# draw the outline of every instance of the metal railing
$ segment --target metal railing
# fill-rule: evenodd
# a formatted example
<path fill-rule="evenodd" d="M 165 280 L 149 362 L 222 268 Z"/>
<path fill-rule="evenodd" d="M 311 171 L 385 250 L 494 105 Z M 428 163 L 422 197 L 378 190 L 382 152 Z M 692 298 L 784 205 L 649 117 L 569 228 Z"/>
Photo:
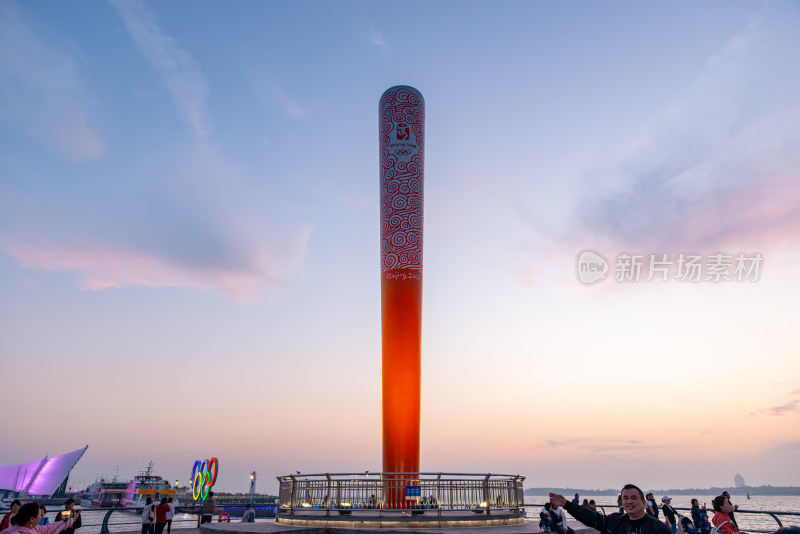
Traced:
<path fill-rule="evenodd" d="M 143 507 L 104 507 L 102 508 L 81 508 L 81 527 L 77 532 L 81 534 L 107 534 L 127 532 L 140 532 L 142 523 L 141 518 Z M 184 505 L 177 507 L 171 525 L 172 529 L 197 528 L 200 523 L 202 511 L 202 505 Z M 233 521 L 241 520 L 246 504 L 236 503 L 217 504 L 212 521 L 217 522 L 221 513 L 227 513 Z M 276 513 L 277 504 L 264 504 L 254 503 L 251 507 L 255 510 L 257 519 L 274 518 Z M 53 507 L 46 513 L 49 520 L 54 521 L 57 513 L 62 509 Z"/>
<path fill-rule="evenodd" d="M 792 526 L 796 526 L 800 525 L 800 512 L 770 511 L 736 509 L 735 515 L 739 524 L 739 529 L 744 532 L 751 532 L 766 533 L 773 532 L 784 525 L 779 516 L 784 517 L 785 521 L 788 518 L 794 518 L 795 520 Z M 604 504 L 596 503 L 597 511 L 605 515 L 622 511 L 618 504 Z M 690 518 L 691 507 L 672 507 L 677 511 L 685 511 L 690 513 L 682 514 Z M 529 508 L 544 508 L 544 503 L 540 504 L 524 504 Z M 759 527 L 768 527 L 770 519 L 777 523 L 777 527 L 771 529 Z M 701 510 L 709 516 L 709 522 L 713 514 L 713 509 Z M 533 513 L 528 512 L 527 517 L 532 518 L 539 516 Z"/>
<path fill-rule="evenodd" d="M 375 511 L 411 511 L 412 516 L 422 514 L 429 510 L 441 515 L 443 511 L 469 511 L 479 514 L 491 515 L 492 511 L 504 510 L 522 513 L 524 508 L 523 482 L 526 477 L 519 475 L 449 473 L 365 473 L 352 473 L 295 474 L 277 477 L 279 484 L 278 515 L 294 515 L 306 512 L 346 515 L 351 515 L 354 510 Z"/>

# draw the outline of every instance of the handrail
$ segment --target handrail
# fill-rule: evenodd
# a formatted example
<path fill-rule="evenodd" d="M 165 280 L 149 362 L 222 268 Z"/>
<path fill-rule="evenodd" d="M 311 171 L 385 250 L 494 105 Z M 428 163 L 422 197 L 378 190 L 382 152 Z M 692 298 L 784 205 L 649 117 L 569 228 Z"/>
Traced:
<path fill-rule="evenodd" d="M 306 474 L 282 475 L 275 477 L 279 479 L 291 478 L 310 477 L 341 476 L 347 476 L 349 477 L 360 476 L 371 477 L 369 476 L 394 475 L 407 476 L 411 475 L 416 476 L 437 476 L 441 475 L 450 476 L 486 477 L 488 473 L 467 473 L 429 472 L 376 472 L 364 471 L 366 472 L 350 473 L 346 472 L 342 473 L 326 473 Z M 507 474 L 489 473 L 488 476 L 495 477 L 518 478 L 524 481 L 526 477 L 518 474 Z"/>
<path fill-rule="evenodd" d="M 521 475 L 504 475 L 487 473 L 403 472 L 365 472 L 355 473 L 288 474 L 276 477 L 280 485 L 278 500 L 278 514 L 282 515 L 309 512 L 323 513 L 328 517 L 332 512 L 349 516 L 356 510 L 391 511 L 411 511 L 411 516 L 424 514 L 428 509 L 441 515 L 443 511 L 463 511 L 489 515 L 498 510 L 521 513 L 524 508 L 523 483 L 525 477 Z M 408 487 L 414 488 L 414 494 L 408 494 Z"/>
<path fill-rule="evenodd" d="M 141 525 L 141 513 L 145 507 L 141 506 L 126 506 L 124 507 L 81 508 L 82 526 L 78 533 L 89 534 L 112 534 L 114 529 L 118 532 L 138 532 Z M 177 506 L 175 511 L 176 515 L 173 521 L 173 528 L 179 531 L 189 523 L 188 529 L 198 525 L 202 514 L 202 504 L 186 504 Z M 242 512 L 248 503 L 245 501 L 240 503 L 228 503 L 216 504 L 214 516 L 222 510 L 229 513 L 232 518 L 240 518 Z M 277 509 L 277 503 L 257 503 L 249 503 L 256 512 L 258 520 L 265 517 L 273 518 Z M 47 514 L 51 520 L 61 509 L 52 509 Z M 113 522 L 112 519 L 114 512 L 122 512 Z M 178 514 L 187 514 L 191 517 L 181 518 L 177 517 Z"/>
<path fill-rule="evenodd" d="M 800 518 L 800 512 L 771 511 L 769 510 L 745 510 L 740 508 L 735 510 L 735 514 L 750 514 L 758 516 L 769 516 L 777 522 L 778 528 L 782 528 L 783 524 L 778 516 L 790 516 Z M 604 508 L 613 508 L 616 512 L 620 507 L 616 504 L 604 504 L 596 503 L 597 508 L 601 510 L 604 515 L 608 515 Z M 765 530 L 746 528 L 746 532 L 773 532 L 773 530 Z M 691 511 L 691 507 L 679 507 L 673 506 L 672 508 L 677 511 Z M 525 503 L 524 507 L 543 507 L 545 504 Z M 713 512 L 713 510 L 707 509 L 701 509 L 701 512 L 706 513 Z"/>

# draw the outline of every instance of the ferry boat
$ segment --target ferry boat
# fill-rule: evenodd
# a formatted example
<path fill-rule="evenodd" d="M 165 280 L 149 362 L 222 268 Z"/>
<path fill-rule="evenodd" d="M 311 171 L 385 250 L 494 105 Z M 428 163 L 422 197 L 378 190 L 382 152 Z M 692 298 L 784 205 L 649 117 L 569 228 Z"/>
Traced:
<path fill-rule="evenodd" d="M 170 497 L 177 498 L 177 491 L 170 488 L 169 482 L 159 475 L 154 474 L 153 469 L 153 463 L 151 460 L 142 472 L 134 477 L 134 480 L 130 483 L 126 489 L 124 499 L 124 506 L 136 507 L 140 507 L 144 506 L 148 497 L 152 497 L 155 502 L 163 497 Z"/>
<path fill-rule="evenodd" d="M 89 486 L 81 501 L 89 500 L 92 508 L 123 507 L 139 508 L 145 505 L 147 497 L 152 497 L 154 501 L 166 496 L 177 497 L 175 489 L 169 489 L 169 483 L 162 477 L 153 473 L 153 463 L 152 460 L 142 472 L 129 481 L 118 481 L 118 472 L 110 482 L 102 478 Z"/>
<path fill-rule="evenodd" d="M 125 493 L 130 483 L 118 481 L 115 476 L 112 481 L 106 481 L 105 479 L 101 479 L 89 486 L 87 492 L 89 496 L 90 504 L 92 508 L 107 508 L 117 506 L 124 506 L 124 501 Z M 81 504 L 84 505 L 83 498 Z"/>

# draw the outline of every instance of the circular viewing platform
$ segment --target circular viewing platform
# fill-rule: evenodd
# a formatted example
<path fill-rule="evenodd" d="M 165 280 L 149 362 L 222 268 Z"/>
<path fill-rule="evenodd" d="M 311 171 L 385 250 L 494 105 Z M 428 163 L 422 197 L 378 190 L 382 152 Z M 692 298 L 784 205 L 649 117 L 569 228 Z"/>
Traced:
<path fill-rule="evenodd" d="M 383 529 L 456 528 L 518 525 L 524 523 L 525 513 L 523 490 L 524 476 L 514 475 L 462 473 L 363 473 L 296 474 L 277 477 L 280 485 L 276 522 L 285 526 Z"/>

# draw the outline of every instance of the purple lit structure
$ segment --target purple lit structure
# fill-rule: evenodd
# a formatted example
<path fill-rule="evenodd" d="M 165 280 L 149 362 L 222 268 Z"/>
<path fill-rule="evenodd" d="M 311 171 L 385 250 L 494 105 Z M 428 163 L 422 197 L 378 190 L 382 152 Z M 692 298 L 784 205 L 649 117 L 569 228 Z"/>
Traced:
<path fill-rule="evenodd" d="M 87 449 L 88 446 L 60 456 L 50 458 L 46 456 L 39 461 L 23 464 L 0 466 L 0 490 L 9 491 L 18 494 L 51 497 L 65 482 L 71 471 Z"/>

